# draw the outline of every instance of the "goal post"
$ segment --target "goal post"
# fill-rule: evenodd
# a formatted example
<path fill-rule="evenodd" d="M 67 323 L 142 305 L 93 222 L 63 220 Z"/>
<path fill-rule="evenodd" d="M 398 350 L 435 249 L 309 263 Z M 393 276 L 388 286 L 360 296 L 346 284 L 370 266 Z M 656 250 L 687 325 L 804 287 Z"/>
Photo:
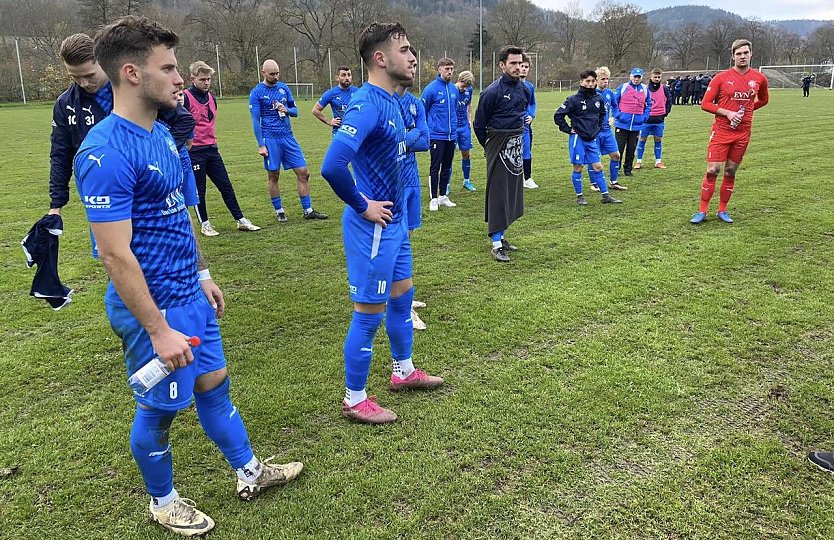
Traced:
<path fill-rule="evenodd" d="M 317 99 L 314 95 L 314 83 L 307 83 L 297 82 L 299 83 L 284 82 L 291 90 L 295 99 L 301 101 L 310 101 Z"/>
<path fill-rule="evenodd" d="M 812 75 L 815 77 L 811 85 L 817 88 L 827 88 L 834 91 L 834 76 L 831 75 L 834 70 L 834 64 L 823 64 L 785 65 L 763 65 L 757 69 L 768 78 L 769 88 L 775 89 L 784 88 L 798 88 L 802 87 L 802 80 L 805 76 Z"/>

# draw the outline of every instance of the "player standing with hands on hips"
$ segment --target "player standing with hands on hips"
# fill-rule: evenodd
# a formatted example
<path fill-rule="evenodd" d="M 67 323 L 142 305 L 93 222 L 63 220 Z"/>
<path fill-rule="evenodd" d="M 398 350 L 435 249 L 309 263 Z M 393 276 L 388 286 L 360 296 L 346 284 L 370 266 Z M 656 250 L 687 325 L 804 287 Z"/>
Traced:
<path fill-rule="evenodd" d="M 743 158 L 750 140 L 754 110 L 765 106 L 769 99 L 767 77 L 751 68 L 752 45 L 748 40 L 740 39 L 732 43 L 733 67 L 717 74 L 708 87 L 701 105 L 702 110 L 715 115 L 707 153 L 707 169 L 702 185 L 699 210 L 689 222 L 699 224 L 706 221 L 710 201 L 715 191 L 717 177 L 724 164 L 724 171 L 717 214 L 718 219 L 726 223 L 734 223 L 727 211 L 727 206 L 734 189 L 735 173 Z"/>

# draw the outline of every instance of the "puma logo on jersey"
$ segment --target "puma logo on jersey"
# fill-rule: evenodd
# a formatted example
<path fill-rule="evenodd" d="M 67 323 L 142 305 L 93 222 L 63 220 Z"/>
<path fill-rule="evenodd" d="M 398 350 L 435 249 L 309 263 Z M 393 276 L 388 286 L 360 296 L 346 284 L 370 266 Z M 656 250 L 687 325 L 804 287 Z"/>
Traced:
<path fill-rule="evenodd" d="M 101 161 L 105 154 L 103 154 L 99 157 L 95 157 L 95 156 L 91 154 L 89 155 L 88 156 L 88 160 L 92 160 L 96 162 L 100 168 L 102 166 Z"/>
<path fill-rule="evenodd" d="M 68 105 L 66 105 L 66 109 L 72 111 L 70 112 L 76 113 L 76 109 L 75 108 Z"/>
<path fill-rule="evenodd" d="M 511 100 L 511 95 L 507 94 L 502 96 L 505 97 L 503 98 L 510 100 Z"/>
<path fill-rule="evenodd" d="M 158 166 L 150 164 L 148 164 L 148 170 L 158 172 L 159 174 L 164 176 L 161 170 Z"/>
<path fill-rule="evenodd" d="M 392 120 L 388 120 L 388 124 L 394 128 L 396 129 L 396 125 L 394 121 Z"/>
<path fill-rule="evenodd" d="M 92 106 L 90 106 L 86 108 L 82 107 L 82 111 L 89 113 L 91 115 L 93 114 L 92 110 Z"/>

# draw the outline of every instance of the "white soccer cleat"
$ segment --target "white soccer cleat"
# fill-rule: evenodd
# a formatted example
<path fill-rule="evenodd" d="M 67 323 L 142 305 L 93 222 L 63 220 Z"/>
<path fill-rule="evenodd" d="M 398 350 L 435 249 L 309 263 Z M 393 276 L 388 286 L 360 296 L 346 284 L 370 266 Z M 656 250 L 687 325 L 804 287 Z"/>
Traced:
<path fill-rule="evenodd" d="M 207 220 L 201 224 L 201 232 L 204 236 L 211 237 L 217 236 L 220 234 L 213 227 L 211 223 Z"/>
<path fill-rule="evenodd" d="M 534 182 L 532 178 L 528 179 L 524 180 L 523 185 L 524 188 L 533 189 L 540 187 Z"/>
<path fill-rule="evenodd" d="M 455 207 L 458 205 L 457 204 L 451 201 L 448 196 L 441 196 L 438 200 L 438 204 L 445 207 Z"/>
<path fill-rule="evenodd" d="M 237 229 L 243 231 L 257 231 L 261 229 L 261 227 L 254 225 L 251 221 L 244 217 L 237 221 Z"/>
<path fill-rule="evenodd" d="M 411 305 L 412 309 L 417 309 L 426 307 L 426 303 L 424 302 L 414 300 Z"/>
<path fill-rule="evenodd" d="M 429 207 L 429 211 L 438 211 L 439 206 L 438 199 L 433 197 L 430 201 Z"/>
<path fill-rule="evenodd" d="M 215 522 L 208 516 L 196 508 L 193 500 L 178 497 L 166 506 L 155 508 L 151 498 L 150 509 L 151 519 L 165 528 L 177 534 L 188 537 L 205 535 L 214 528 Z"/>
<path fill-rule="evenodd" d="M 413 329 L 418 330 L 424 330 L 428 327 L 426 325 L 418 315 L 412 307 L 411 314 L 411 318 L 413 326 Z"/>
<path fill-rule="evenodd" d="M 297 478 L 301 473 L 304 465 L 300 462 L 292 462 L 284 464 L 274 464 L 270 463 L 274 456 L 273 456 L 260 463 L 261 473 L 256 480 L 254 484 L 250 484 L 238 478 L 237 483 L 237 492 L 240 499 L 246 501 L 251 501 L 267 489 L 274 486 L 283 485 Z"/>

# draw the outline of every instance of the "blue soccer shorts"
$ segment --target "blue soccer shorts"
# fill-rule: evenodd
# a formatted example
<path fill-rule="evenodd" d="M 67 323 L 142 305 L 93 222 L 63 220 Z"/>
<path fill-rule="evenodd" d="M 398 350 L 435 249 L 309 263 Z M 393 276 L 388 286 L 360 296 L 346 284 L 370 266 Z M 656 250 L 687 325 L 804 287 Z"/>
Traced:
<path fill-rule="evenodd" d="M 407 220 L 403 219 L 384 228 L 379 225 L 366 220 L 348 206 L 343 213 L 343 239 L 346 258 L 350 297 L 353 302 L 377 304 L 388 302 L 392 283 L 412 278 L 412 255 L 408 232 Z"/>
<path fill-rule="evenodd" d="M 265 145 L 268 152 L 268 156 L 264 158 L 264 168 L 268 171 L 278 171 L 281 167 L 285 170 L 306 167 L 307 165 L 305 157 L 297 141 L 294 136 L 289 136 L 279 139 L 265 138 Z"/>
<path fill-rule="evenodd" d="M 163 310 L 163 314 L 171 328 L 189 336 L 198 336 L 202 344 L 192 349 L 194 361 L 186 366 L 175 370 L 143 396 L 134 395 L 135 400 L 140 404 L 157 409 L 175 411 L 188 407 L 191 403 L 196 379 L 205 374 L 225 368 L 226 364 L 219 327 L 213 309 L 204 295 L 200 294 L 198 299 L 188 304 Z M 139 322 L 126 307 L 106 304 L 107 315 L 113 330 L 121 338 L 128 378 L 136 371 L 157 356 L 146 331 Z"/>
<path fill-rule="evenodd" d="M 589 141 L 583 141 L 578 134 L 570 134 L 568 149 L 570 156 L 570 162 L 575 165 L 586 165 L 601 162 L 601 156 L 598 143 L 596 139 Z"/>
<path fill-rule="evenodd" d="M 641 128 L 639 137 L 642 139 L 645 139 L 651 136 L 658 138 L 662 138 L 664 133 L 665 126 L 664 122 L 659 124 L 646 124 Z"/>
<path fill-rule="evenodd" d="M 411 231 L 421 227 L 422 222 L 421 211 L 421 187 L 419 186 L 405 186 L 404 189 L 406 213 L 408 226 L 408 230 Z"/>
<path fill-rule="evenodd" d="M 471 128 L 468 121 L 466 125 L 458 128 L 456 134 L 456 142 L 458 146 L 461 151 L 470 151 L 473 147 L 471 132 Z"/>
<path fill-rule="evenodd" d="M 525 125 L 522 135 L 522 159 L 525 160 L 532 159 L 532 129 L 530 125 Z"/>
<path fill-rule="evenodd" d="M 600 131 L 597 137 L 597 142 L 599 146 L 600 152 L 603 155 L 620 152 L 619 151 L 615 135 L 612 130 L 608 129 Z"/>

